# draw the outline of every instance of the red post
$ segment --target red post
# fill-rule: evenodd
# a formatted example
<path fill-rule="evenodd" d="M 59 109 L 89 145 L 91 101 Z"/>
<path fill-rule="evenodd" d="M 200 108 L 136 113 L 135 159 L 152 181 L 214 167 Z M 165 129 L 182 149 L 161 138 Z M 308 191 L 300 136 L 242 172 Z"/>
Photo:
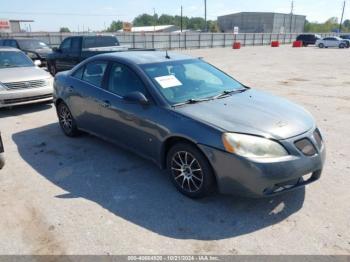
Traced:
<path fill-rule="evenodd" d="M 241 47 L 241 43 L 239 42 L 234 42 L 232 48 L 235 49 L 240 49 Z"/>

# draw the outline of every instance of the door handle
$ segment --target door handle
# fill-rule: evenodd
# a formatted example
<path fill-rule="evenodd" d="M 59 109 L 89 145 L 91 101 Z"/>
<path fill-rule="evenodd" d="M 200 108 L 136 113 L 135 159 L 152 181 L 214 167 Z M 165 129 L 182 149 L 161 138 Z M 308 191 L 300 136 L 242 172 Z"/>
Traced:
<path fill-rule="evenodd" d="M 74 91 L 74 86 L 70 86 L 68 89 L 68 92 L 71 93 Z"/>
<path fill-rule="evenodd" d="M 101 106 L 105 108 L 109 108 L 111 105 L 109 101 L 107 100 L 106 100 L 102 102 L 101 105 Z"/>

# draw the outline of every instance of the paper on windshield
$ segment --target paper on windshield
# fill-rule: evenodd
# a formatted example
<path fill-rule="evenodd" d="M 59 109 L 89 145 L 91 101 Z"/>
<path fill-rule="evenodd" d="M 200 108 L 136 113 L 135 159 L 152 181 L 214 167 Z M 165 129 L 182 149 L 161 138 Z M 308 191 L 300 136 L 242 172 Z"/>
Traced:
<path fill-rule="evenodd" d="M 156 77 L 155 79 L 159 84 L 162 88 L 170 88 L 178 86 L 182 86 L 182 83 L 175 77 L 177 76 L 172 75 L 168 75 L 166 76 Z"/>

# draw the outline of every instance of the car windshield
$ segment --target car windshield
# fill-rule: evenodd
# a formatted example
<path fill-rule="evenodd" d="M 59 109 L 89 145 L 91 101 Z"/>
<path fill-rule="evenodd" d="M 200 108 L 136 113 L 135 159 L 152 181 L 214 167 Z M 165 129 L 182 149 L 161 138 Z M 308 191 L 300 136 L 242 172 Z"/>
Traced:
<path fill-rule="evenodd" d="M 30 60 L 27 56 L 20 52 L 12 51 L 0 51 L 0 69 L 4 68 L 19 67 L 29 67 L 34 66 L 34 65 L 31 59 Z"/>
<path fill-rule="evenodd" d="M 24 40 L 18 40 L 19 45 L 22 50 L 30 50 L 45 49 L 49 49 L 49 47 L 43 42 L 35 40 L 26 39 Z"/>
<path fill-rule="evenodd" d="M 211 65 L 199 59 L 176 61 L 159 63 L 142 65 L 142 67 L 145 72 L 152 80 L 170 104 L 174 105 L 191 101 L 209 99 L 232 92 L 246 90 L 246 88 L 232 78 Z"/>

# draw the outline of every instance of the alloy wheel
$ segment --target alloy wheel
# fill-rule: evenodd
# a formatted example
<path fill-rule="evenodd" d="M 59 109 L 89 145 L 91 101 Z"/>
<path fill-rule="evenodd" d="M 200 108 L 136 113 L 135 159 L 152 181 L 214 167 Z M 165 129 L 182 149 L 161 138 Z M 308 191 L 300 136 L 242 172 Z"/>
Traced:
<path fill-rule="evenodd" d="M 203 184 L 203 171 L 200 165 L 198 160 L 190 153 L 185 151 L 181 151 L 174 154 L 171 161 L 171 171 L 175 181 L 183 190 L 190 193 L 194 193 L 200 190 Z"/>
<path fill-rule="evenodd" d="M 61 124 L 65 131 L 70 132 L 72 131 L 73 125 L 73 119 L 71 114 L 68 108 L 64 105 L 63 104 L 60 108 L 59 113 L 59 120 Z"/>

